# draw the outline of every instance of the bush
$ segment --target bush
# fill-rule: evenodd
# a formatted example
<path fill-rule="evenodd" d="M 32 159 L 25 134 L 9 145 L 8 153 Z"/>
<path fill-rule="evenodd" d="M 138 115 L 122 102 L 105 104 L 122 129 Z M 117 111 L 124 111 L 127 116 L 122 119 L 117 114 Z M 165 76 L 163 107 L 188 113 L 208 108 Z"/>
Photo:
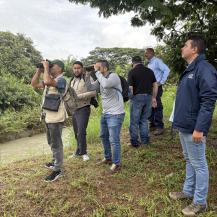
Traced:
<path fill-rule="evenodd" d="M 0 141 L 10 135 L 16 135 L 21 133 L 27 130 L 39 130 L 43 128 L 43 124 L 40 123 L 40 118 L 39 116 L 40 112 L 40 108 L 39 106 L 35 107 L 26 106 L 20 111 L 19 112 L 9 109 L 3 114 L 5 115 L 0 115 Z"/>
<path fill-rule="evenodd" d="M 0 71 L 1 80 L 0 81 L 1 90 L 0 95 L 0 114 L 4 112 L 8 109 L 11 109 L 17 111 L 21 110 L 24 106 L 35 106 L 37 107 L 40 103 L 41 98 L 39 94 L 33 90 L 33 88 L 29 85 L 24 84 L 22 80 L 18 80 L 15 76 L 4 73 Z"/>

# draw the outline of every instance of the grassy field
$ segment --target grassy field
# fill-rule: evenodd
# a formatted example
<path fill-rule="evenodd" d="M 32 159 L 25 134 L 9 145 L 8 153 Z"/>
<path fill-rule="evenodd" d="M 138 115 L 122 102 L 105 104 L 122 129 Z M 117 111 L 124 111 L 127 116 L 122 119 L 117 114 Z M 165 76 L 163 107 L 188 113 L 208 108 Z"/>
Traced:
<path fill-rule="evenodd" d="M 128 146 L 129 142 L 128 128 L 129 114 L 127 113 L 122 133 L 122 170 L 119 174 L 110 175 L 108 166 L 96 166 L 95 163 L 102 158 L 102 147 L 98 138 L 99 130 L 99 111 L 94 110 L 88 128 L 88 147 L 91 159 L 89 162 L 84 162 L 80 159 L 67 159 L 67 157 L 74 147 L 74 145 L 65 151 L 65 174 L 63 178 L 54 183 L 49 184 L 42 181 L 45 175 L 50 172 L 43 168 L 43 164 L 49 160 L 50 156 L 44 156 L 14 163 L 0 169 L 0 216 L 5 217 L 46 217 L 50 216 L 65 217 L 73 216 L 82 217 L 144 217 L 177 217 L 181 216 L 181 209 L 192 201 L 173 202 L 168 198 L 168 192 L 181 189 L 185 172 L 184 170 L 185 166 L 179 141 L 177 134 L 171 140 L 168 118 L 171 111 L 174 94 L 173 88 L 169 88 L 164 96 L 166 131 L 164 135 L 159 137 L 152 136 L 151 145 L 145 148 L 133 149 Z M 208 200 L 209 206 L 208 212 L 199 216 L 203 217 L 217 217 L 217 195 L 216 191 L 217 181 L 217 122 L 214 120 L 208 140 L 207 156 L 209 164 L 210 174 L 210 181 L 209 196 Z M 72 134 L 69 140 L 74 144 Z"/>

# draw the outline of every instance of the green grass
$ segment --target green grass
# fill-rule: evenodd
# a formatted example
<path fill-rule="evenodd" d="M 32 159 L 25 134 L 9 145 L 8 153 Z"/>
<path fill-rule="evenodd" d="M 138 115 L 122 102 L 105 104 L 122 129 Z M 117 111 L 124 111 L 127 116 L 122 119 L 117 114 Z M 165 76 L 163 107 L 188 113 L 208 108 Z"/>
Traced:
<path fill-rule="evenodd" d="M 108 166 L 97 167 L 95 164 L 102 156 L 103 150 L 98 137 L 99 133 L 99 118 L 100 110 L 92 110 L 92 114 L 88 128 L 88 148 L 91 159 L 89 162 L 84 162 L 80 159 L 67 159 L 67 157 L 74 147 L 74 141 L 73 145 L 65 150 L 65 173 L 64 177 L 56 182 L 49 184 L 42 181 L 45 175 L 51 172 L 42 167 L 44 163 L 49 160 L 51 156 L 43 156 L 29 160 L 22 161 L 0 168 L 0 216 L 10 217 L 11 216 L 46 217 L 50 216 L 65 217 L 73 216 L 84 217 L 171 217 L 181 217 L 181 209 L 192 201 L 172 202 L 167 195 L 171 191 L 181 190 L 185 173 L 185 163 L 183 158 L 178 136 L 177 135 L 170 141 L 168 117 L 171 111 L 174 94 L 169 93 L 171 89 L 164 94 L 166 131 L 164 136 L 156 137 L 152 136 L 152 142 L 150 146 L 145 148 L 133 149 L 128 146 L 129 140 L 128 129 L 129 117 L 129 113 L 127 112 L 122 134 L 122 171 L 114 175 L 110 175 Z M 208 203 L 210 207 L 206 213 L 199 215 L 201 217 L 217 217 L 217 202 L 216 191 L 217 175 L 216 171 L 217 159 L 217 133 L 217 122 L 214 120 L 208 139 L 207 156 L 209 164 L 210 174 L 210 183 Z M 72 134 L 69 141 L 72 141 Z"/>

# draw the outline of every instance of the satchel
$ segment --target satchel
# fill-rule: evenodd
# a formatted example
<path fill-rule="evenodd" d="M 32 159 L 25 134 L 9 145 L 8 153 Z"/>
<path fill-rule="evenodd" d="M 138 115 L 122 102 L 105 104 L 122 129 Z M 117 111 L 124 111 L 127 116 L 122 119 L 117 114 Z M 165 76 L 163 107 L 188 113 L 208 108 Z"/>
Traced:
<path fill-rule="evenodd" d="M 64 95 L 62 97 L 63 102 L 67 113 L 70 118 L 72 116 L 74 111 L 77 109 L 78 105 L 78 99 L 77 95 L 75 91 L 71 86 L 71 81 L 73 80 L 71 79 L 67 88 Z"/>
<path fill-rule="evenodd" d="M 46 110 L 57 112 L 59 109 L 60 104 L 61 102 L 61 98 L 60 94 L 48 94 L 48 90 L 47 88 L 46 94 L 44 100 L 44 102 L 42 108 Z"/>

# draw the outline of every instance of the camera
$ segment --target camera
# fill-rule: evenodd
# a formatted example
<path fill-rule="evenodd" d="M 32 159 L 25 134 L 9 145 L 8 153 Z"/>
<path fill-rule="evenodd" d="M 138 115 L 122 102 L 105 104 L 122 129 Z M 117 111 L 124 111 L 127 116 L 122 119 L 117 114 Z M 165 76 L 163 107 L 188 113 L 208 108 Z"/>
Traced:
<path fill-rule="evenodd" d="M 37 62 L 36 67 L 40 69 L 44 69 L 44 67 L 42 63 L 38 63 Z M 51 61 L 46 59 L 47 62 L 48 60 L 49 64 L 49 68 L 52 68 L 53 66 L 52 62 Z"/>
<path fill-rule="evenodd" d="M 95 71 L 94 66 L 95 65 L 92 65 L 88 66 L 84 67 L 84 68 L 87 72 L 91 72 Z"/>

